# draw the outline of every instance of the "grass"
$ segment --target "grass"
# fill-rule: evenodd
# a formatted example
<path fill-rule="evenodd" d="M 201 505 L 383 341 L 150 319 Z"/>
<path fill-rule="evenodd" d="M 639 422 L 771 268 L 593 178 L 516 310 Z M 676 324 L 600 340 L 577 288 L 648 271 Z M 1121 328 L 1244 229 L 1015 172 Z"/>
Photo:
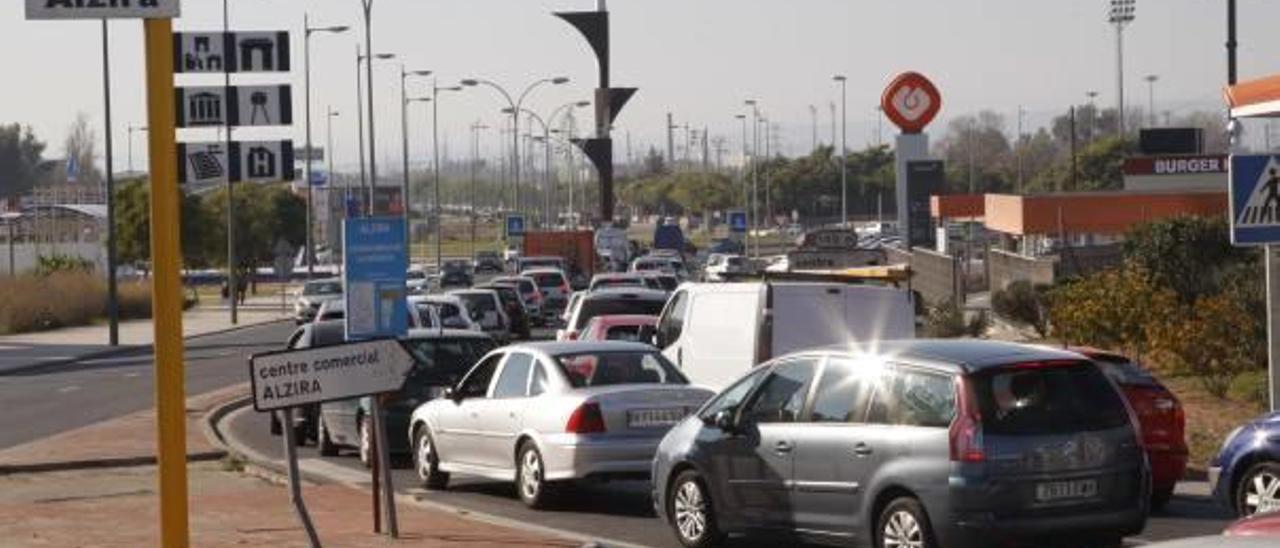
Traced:
<path fill-rule="evenodd" d="M 0 333 L 22 333 L 93 324 L 106 316 L 107 297 L 105 281 L 92 272 L 54 272 L 47 276 L 27 275 L 0 279 Z M 118 286 L 121 319 L 134 319 L 149 318 L 151 314 L 151 288 L 146 282 L 128 282 Z"/>
<path fill-rule="evenodd" d="M 1186 433 L 1190 454 L 1188 465 L 1190 470 L 1205 471 L 1210 460 L 1218 452 L 1226 435 L 1239 426 L 1257 417 L 1265 411 L 1264 407 L 1255 403 L 1243 402 L 1230 399 L 1219 399 L 1205 392 L 1198 384 L 1194 378 L 1186 377 L 1162 379 L 1162 383 L 1174 393 L 1182 403 L 1186 416 Z"/>

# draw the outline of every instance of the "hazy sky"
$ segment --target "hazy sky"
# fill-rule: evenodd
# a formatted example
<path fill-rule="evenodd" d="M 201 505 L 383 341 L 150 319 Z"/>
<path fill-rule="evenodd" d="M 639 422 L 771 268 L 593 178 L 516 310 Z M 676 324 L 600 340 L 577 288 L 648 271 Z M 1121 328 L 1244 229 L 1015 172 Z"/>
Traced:
<path fill-rule="evenodd" d="M 649 145 L 665 147 L 665 112 L 672 111 L 678 124 L 689 123 L 729 138 L 729 149 L 738 150 L 743 98 L 758 98 L 768 116 L 780 124 L 788 151 L 806 150 L 811 145 L 809 104 L 820 107 L 820 139 L 830 140 L 828 103 L 840 100 L 832 74 L 849 75 L 849 143 L 855 149 L 876 138 L 875 107 L 885 83 L 897 72 L 916 69 L 932 78 L 944 94 L 944 109 L 935 134 L 949 117 L 990 107 L 1006 114 L 1012 134 L 1019 104 L 1027 108 L 1027 126 L 1042 124 L 1093 89 L 1104 106 L 1116 102 L 1114 27 L 1106 23 L 1107 0 L 612 0 L 614 86 L 639 86 L 640 92 L 618 119 L 618 157 L 625 157 L 625 135 L 629 130 L 636 154 Z M 536 78 L 555 75 L 571 76 L 572 84 L 536 90 L 527 104 L 542 115 L 565 102 L 589 98 L 595 83 L 595 62 L 583 40 L 551 11 L 593 9 L 596 0 L 374 0 L 374 50 L 397 53 L 413 69 L 435 69 L 444 85 L 472 75 L 495 80 L 514 93 Z M 95 22 L 26 22 L 22 2 L 8 1 L 0 11 L 0 35 L 7 81 L 0 89 L 0 122 L 30 124 L 58 155 L 64 133 L 78 111 L 87 113 L 101 127 L 100 25 Z M 1147 105 L 1146 74 L 1158 74 L 1157 110 L 1183 111 L 1218 107 L 1225 78 L 1225 2 L 1221 0 L 1138 0 L 1136 21 L 1126 30 L 1126 86 L 1130 104 Z M 243 137 L 303 139 L 301 29 L 304 9 L 316 25 L 349 24 L 357 28 L 344 35 L 317 35 L 312 39 L 314 141 L 323 145 L 325 109 L 330 103 L 342 114 L 333 124 L 339 165 L 355 162 L 355 46 L 363 38 L 359 0 L 230 0 L 234 30 L 293 30 L 295 71 L 286 78 L 295 84 L 297 123 L 291 131 L 244 131 Z M 126 124 L 145 124 L 140 22 L 124 21 L 111 24 L 117 169 L 124 169 Z M 1240 4 L 1240 72 L 1243 79 L 1280 72 L 1280 34 L 1273 29 L 1280 16 L 1280 1 L 1244 0 Z M 472 88 L 442 97 L 441 126 L 454 157 L 466 153 L 466 127 L 477 119 L 496 126 L 502 101 L 492 89 Z M 379 162 L 400 162 L 398 65 L 383 64 L 375 71 Z M 220 0 L 183 0 L 184 17 L 174 23 L 178 30 L 220 30 Z M 411 110 L 415 163 L 428 152 L 428 109 L 420 103 Z M 179 83 L 220 85 L 220 77 L 186 76 Z M 135 164 L 144 162 L 143 140 L 135 139 Z M 269 82 L 277 78 L 245 76 L 235 82 Z M 497 144 L 492 129 L 483 138 L 489 151 Z"/>

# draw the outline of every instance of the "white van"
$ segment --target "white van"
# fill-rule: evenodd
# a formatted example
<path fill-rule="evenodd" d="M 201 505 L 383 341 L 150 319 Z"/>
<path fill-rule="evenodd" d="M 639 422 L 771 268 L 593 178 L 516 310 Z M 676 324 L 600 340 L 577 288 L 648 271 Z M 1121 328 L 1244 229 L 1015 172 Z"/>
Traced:
<path fill-rule="evenodd" d="M 914 305 L 910 291 L 890 287 L 833 283 L 779 282 L 752 282 L 720 284 L 684 284 L 675 292 L 664 308 L 656 329 L 655 343 L 693 382 L 719 390 L 754 366 L 775 357 L 806 349 L 845 343 L 867 345 L 880 340 L 909 339 L 915 336 Z"/>

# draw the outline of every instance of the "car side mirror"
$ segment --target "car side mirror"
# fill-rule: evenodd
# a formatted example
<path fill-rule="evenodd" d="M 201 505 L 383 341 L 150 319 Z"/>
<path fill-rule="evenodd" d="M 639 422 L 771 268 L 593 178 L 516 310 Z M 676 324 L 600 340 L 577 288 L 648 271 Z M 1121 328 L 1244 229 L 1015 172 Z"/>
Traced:
<path fill-rule="evenodd" d="M 734 410 L 730 409 L 725 409 L 718 412 L 711 416 L 710 424 L 726 433 L 731 434 L 737 433 L 738 426 Z"/>
<path fill-rule="evenodd" d="M 657 346 L 658 341 L 656 329 L 654 326 L 644 325 L 639 328 L 637 336 L 638 341 L 651 344 Z"/>
<path fill-rule="evenodd" d="M 455 403 L 459 403 L 463 399 L 460 392 L 454 387 L 449 387 L 444 390 L 443 397 L 454 402 Z"/>

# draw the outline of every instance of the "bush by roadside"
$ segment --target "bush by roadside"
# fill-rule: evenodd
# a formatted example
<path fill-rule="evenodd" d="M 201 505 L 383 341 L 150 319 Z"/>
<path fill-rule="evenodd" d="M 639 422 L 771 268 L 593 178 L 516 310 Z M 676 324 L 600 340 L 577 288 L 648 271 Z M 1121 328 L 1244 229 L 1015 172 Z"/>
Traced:
<path fill-rule="evenodd" d="M 45 275 L 29 275 L 0 279 L 0 333 L 12 334 L 88 325 L 106 317 L 107 290 L 105 280 L 88 271 L 72 270 L 55 270 Z M 119 285 L 120 314 L 122 319 L 145 319 L 151 316 L 151 287 L 143 281 Z"/>

